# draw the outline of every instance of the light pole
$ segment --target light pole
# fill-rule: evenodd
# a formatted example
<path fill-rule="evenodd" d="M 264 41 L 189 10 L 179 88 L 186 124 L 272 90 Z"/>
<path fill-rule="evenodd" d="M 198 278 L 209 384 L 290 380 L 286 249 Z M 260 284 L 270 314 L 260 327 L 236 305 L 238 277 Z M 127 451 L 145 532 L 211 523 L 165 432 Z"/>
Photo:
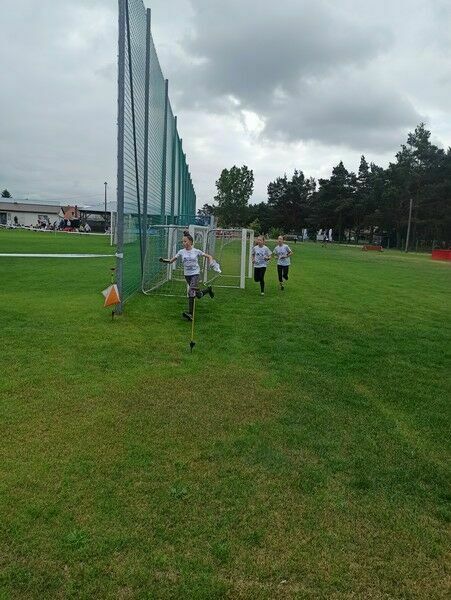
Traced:
<path fill-rule="evenodd" d="M 104 182 L 104 214 L 105 228 L 105 232 L 107 229 L 107 182 Z"/>

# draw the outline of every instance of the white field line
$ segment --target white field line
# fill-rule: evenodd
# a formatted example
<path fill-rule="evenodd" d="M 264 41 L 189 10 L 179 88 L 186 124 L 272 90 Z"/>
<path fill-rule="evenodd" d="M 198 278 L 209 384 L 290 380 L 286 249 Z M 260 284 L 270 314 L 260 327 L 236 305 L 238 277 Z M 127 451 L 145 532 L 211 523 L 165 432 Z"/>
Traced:
<path fill-rule="evenodd" d="M 96 258 L 115 257 L 115 254 L 38 254 L 16 253 L 0 253 L 0 257 L 11 257 L 13 258 L 18 257 L 41 258 Z"/>

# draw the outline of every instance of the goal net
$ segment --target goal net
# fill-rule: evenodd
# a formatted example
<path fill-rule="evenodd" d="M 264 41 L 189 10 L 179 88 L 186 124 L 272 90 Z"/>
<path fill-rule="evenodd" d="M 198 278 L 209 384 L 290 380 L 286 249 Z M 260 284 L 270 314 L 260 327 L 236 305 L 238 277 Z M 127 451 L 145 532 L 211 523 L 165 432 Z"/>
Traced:
<path fill-rule="evenodd" d="M 181 261 L 169 264 L 159 262 L 160 257 L 169 259 L 175 256 L 178 250 L 183 247 L 182 241 L 186 230 L 190 233 L 194 241 L 194 246 L 212 256 L 220 264 L 221 274 L 212 269 L 206 259 L 200 261 L 201 273 L 200 280 L 206 285 L 214 285 L 218 287 L 245 288 L 246 271 L 251 277 L 250 260 L 250 248 L 253 241 L 253 232 L 245 229 L 211 229 L 204 226 L 192 225 L 185 227 L 170 225 L 161 225 L 149 228 L 147 234 L 142 291 L 146 294 L 155 293 L 170 296 L 187 296 L 187 286 Z"/>
<path fill-rule="evenodd" d="M 145 294 L 154 293 L 170 296 L 186 296 L 187 290 L 187 285 L 184 277 L 182 264 L 179 260 L 172 264 L 166 264 L 159 261 L 160 257 L 167 259 L 174 257 L 183 246 L 182 242 L 184 234 L 187 230 L 193 238 L 195 247 L 206 252 L 208 228 L 204 226 L 191 225 L 186 227 L 167 225 L 149 227 L 147 234 L 142 290 Z"/>
<path fill-rule="evenodd" d="M 204 282 L 209 285 L 213 284 L 218 287 L 240 288 L 245 289 L 246 270 L 248 267 L 248 258 L 250 255 L 250 245 L 253 238 L 253 231 L 245 229 L 210 229 L 207 236 L 207 253 L 213 256 L 220 265 L 221 269 L 221 275 L 210 269 L 206 268 L 204 272 Z"/>

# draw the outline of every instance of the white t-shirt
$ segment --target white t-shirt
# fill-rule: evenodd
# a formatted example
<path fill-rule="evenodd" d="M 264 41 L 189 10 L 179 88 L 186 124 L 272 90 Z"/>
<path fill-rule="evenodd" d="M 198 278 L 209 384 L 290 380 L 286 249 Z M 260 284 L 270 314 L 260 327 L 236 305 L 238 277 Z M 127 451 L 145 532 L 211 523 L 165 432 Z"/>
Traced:
<path fill-rule="evenodd" d="M 200 274 L 200 267 L 198 261 L 198 257 L 206 255 L 202 251 L 192 247 L 191 250 L 181 249 L 177 252 L 176 256 L 182 260 L 183 267 L 184 271 L 184 275 L 188 276 Z"/>
<path fill-rule="evenodd" d="M 267 267 L 267 261 L 264 257 L 270 257 L 272 253 L 267 246 L 261 246 L 255 245 L 252 251 L 252 255 L 255 259 L 254 266 L 256 268 Z"/>
<path fill-rule="evenodd" d="M 280 246 L 278 245 L 274 248 L 273 253 L 277 258 L 278 259 L 277 264 L 281 266 L 289 266 L 290 264 L 290 258 L 286 255 L 291 252 L 291 250 L 287 244 L 284 244 Z"/>

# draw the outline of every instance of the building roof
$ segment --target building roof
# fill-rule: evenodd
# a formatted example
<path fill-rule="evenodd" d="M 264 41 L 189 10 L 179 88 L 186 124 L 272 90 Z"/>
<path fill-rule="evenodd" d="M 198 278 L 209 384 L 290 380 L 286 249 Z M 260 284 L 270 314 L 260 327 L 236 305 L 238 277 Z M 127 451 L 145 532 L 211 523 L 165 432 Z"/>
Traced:
<path fill-rule="evenodd" d="M 60 211 L 60 207 L 58 205 L 40 204 L 30 204 L 18 202 L 7 202 L 0 199 L 0 211 L 24 212 L 44 214 L 49 213 L 56 214 Z"/>

